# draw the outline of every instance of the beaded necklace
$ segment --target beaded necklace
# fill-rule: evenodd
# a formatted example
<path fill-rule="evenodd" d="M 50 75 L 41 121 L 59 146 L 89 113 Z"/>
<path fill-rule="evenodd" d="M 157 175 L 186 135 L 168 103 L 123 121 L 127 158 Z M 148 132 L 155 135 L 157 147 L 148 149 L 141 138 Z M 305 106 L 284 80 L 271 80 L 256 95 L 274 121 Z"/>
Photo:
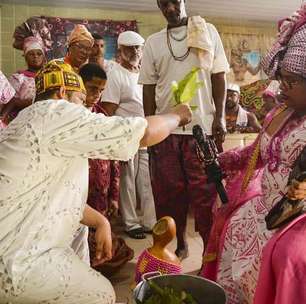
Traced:
<path fill-rule="evenodd" d="M 171 38 L 175 40 L 176 41 L 182 41 L 187 37 L 187 33 L 181 38 L 174 38 L 170 31 L 169 27 L 167 27 L 167 42 L 168 48 L 172 57 L 177 61 L 183 61 L 188 57 L 190 52 L 190 48 L 187 49 L 186 53 L 180 56 L 176 56 L 173 51 L 173 49 L 171 43 Z"/>

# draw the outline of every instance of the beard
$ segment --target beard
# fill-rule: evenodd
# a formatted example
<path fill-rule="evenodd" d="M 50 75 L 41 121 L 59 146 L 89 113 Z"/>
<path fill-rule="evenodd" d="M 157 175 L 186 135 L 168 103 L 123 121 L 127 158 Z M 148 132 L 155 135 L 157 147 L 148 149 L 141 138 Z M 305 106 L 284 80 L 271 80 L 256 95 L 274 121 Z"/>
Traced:
<path fill-rule="evenodd" d="M 131 65 L 134 66 L 138 66 L 140 63 L 140 58 L 141 60 L 140 56 L 136 55 L 126 55 L 123 51 L 121 54 L 122 59 L 127 62 Z"/>

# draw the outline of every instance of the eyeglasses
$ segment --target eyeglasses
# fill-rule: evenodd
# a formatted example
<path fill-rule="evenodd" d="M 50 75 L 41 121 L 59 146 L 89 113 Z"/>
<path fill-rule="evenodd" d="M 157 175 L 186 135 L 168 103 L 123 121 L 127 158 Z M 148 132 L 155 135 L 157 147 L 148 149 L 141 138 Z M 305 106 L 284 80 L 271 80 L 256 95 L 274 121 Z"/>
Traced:
<path fill-rule="evenodd" d="M 83 51 L 87 53 L 87 54 L 91 52 L 92 48 L 92 47 L 85 46 L 79 43 L 75 43 L 70 46 L 78 48 L 80 51 Z"/>
<path fill-rule="evenodd" d="M 306 83 L 306 79 L 297 75 L 298 76 L 284 76 L 280 73 L 282 72 L 277 72 L 276 75 L 276 80 L 278 81 L 283 85 L 285 89 L 290 89 L 290 90 L 295 86 L 299 85 L 303 83 Z"/>

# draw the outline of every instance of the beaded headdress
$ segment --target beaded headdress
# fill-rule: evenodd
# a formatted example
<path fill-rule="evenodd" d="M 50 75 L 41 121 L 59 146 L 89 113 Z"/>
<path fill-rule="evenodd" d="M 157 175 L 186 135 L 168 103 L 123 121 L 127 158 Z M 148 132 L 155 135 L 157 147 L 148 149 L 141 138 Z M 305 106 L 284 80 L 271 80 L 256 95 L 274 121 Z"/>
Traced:
<path fill-rule="evenodd" d="M 52 60 L 43 67 L 38 73 L 35 78 L 36 94 L 39 95 L 53 89 L 58 89 L 63 86 L 67 91 L 73 91 L 82 92 L 86 94 L 86 90 L 83 82 L 81 77 L 73 71 L 72 67 L 68 64 L 67 64 L 60 60 Z"/>

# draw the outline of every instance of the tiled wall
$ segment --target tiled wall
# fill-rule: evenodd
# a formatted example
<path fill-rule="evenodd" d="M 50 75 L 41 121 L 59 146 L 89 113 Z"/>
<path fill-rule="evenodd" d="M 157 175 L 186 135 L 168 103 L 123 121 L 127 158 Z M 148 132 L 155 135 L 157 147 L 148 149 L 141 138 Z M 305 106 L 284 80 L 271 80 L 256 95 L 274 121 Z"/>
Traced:
<path fill-rule="evenodd" d="M 25 67 L 24 59 L 21 52 L 12 48 L 12 37 L 15 27 L 23 22 L 29 17 L 37 15 L 80 18 L 97 19 L 128 20 L 137 20 L 140 34 L 145 37 L 161 29 L 165 24 L 160 12 L 153 13 L 131 12 L 84 8 L 77 8 L 42 6 L 21 5 L 3 4 L 1 6 L 1 22 L 0 29 L 1 33 L 0 48 L 0 68 L 6 75 L 10 75 L 18 69 Z"/>

